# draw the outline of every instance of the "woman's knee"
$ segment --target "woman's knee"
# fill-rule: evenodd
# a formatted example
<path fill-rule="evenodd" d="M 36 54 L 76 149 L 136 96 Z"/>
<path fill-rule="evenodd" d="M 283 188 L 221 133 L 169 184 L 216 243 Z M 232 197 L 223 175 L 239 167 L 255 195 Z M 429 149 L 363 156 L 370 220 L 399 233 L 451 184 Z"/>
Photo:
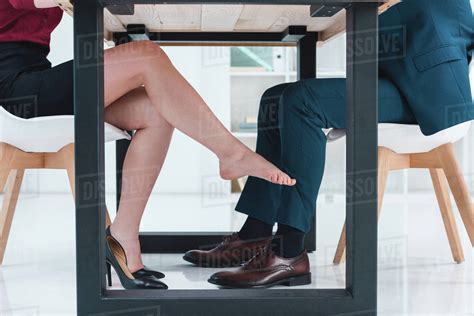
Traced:
<path fill-rule="evenodd" d="M 171 62 L 166 53 L 160 46 L 150 41 L 142 41 L 137 43 L 137 54 L 135 54 L 136 58 L 141 59 L 146 69 L 153 71 L 155 65 L 156 66 L 162 68 L 164 65 L 171 64 Z"/>
<path fill-rule="evenodd" d="M 167 56 L 163 49 L 158 45 L 156 43 L 149 41 L 140 41 L 138 42 L 134 42 L 135 46 L 138 51 L 138 56 L 148 57 L 153 58 L 162 58 Z"/>
<path fill-rule="evenodd" d="M 163 69 L 166 64 L 171 64 L 165 52 L 157 45 L 150 41 L 139 41 L 116 46 L 115 48 L 105 51 L 105 58 L 106 72 L 109 76 L 108 81 L 116 83 L 121 81 L 112 77 L 115 76 L 125 80 L 125 83 L 122 82 L 130 91 L 146 83 L 146 78 L 150 75 L 157 72 L 157 68 Z"/>
<path fill-rule="evenodd" d="M 160 46 L 150 41 L 138 41 L 121 45 L 116 47 L 108 52 L 112 56 L 116 55 L 116 60 L 122 64 L 122 66 L 128 62 L 132 63 L 134 67 L 138 67 L 138 69 L 145 70 L 152 68 L 157 63 L 161 64 L 166 62 L 170 62 L 168 56 Z"/>

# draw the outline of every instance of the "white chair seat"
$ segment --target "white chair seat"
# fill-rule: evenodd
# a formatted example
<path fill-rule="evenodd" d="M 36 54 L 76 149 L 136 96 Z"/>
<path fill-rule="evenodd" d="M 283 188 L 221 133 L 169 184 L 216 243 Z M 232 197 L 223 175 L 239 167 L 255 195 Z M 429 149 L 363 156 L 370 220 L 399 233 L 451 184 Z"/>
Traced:
<path fill-rule="evenodd" d="M 74 117 L 70 115 L 42 117 L 27 119 L 23 119 L 13 115 L 0 106 L 0 142 L 6 143 L 26 152 L 56 152 L 65 146 L 74 142 Z M 130 139 L 130 135 L 126 132 L 115 127 L 105 122 L 105 141 L 108 142 L 123 139 Z"/>
<path fill-rule="evenodd" d="M 418 125 L 394 124 L 385 123 L 379 124 L 379 136 L 378 145 L 384 147 L 388 148 L 399 154 L 410 153 L 422 153 L 431 151 L 431 150 L 444 144 L 453 143 L 464 137 L 468 132 L 472 122 L 465 122 L 429 136 L 425 136 Z M 328 132 L 327 137 L 329 142 L 333 142 L 344 137 L 345 135 L 345 130 L 337 129 L 333 129 Z"/>
<path fill-rule="evenodd" d="M 379 133 L 378 145 L 384 147 L 388 148 L 399 154 L 418 153 L 428 152 L 442 145 L 455 142 L 466 136 L 471 126 L 471 122 L 466 122 L 441 131 L 433 135 L 425 136 L 418 125 L 392 124 L 387 124 L 383 123 L 378 125 Z M 345 130 L 341 129 L 333 129 L 325 132 L 327 136 L 328 142 L 333 142 L 345 136 Z M 471 88 L 472 94 L 474 98 L 474 59 L 470 64 L 469 68 Z"/>

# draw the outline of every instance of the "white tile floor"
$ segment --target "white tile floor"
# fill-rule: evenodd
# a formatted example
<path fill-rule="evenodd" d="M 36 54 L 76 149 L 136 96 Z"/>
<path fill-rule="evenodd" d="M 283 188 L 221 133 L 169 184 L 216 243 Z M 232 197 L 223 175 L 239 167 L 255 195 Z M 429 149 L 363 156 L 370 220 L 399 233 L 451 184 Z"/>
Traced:
<path fill-rule="evenodd" d="M 457 218 L 467 262 L 459 265 L 453 262 L 436 202 L 433 194 L 412 195 L 405 196 L 387 195 L 385 201 L 379 229 L 379 268 L 378 303 L 380 315 L 474 315 L 474 274 L 471 247 L 459 216 Z M 66 195 L 50 195 L 34 196 L 25 194 L 20 199 L 14 221 L 3 267 L 0 268 L 0 315 L 74 315 L 76 310 L 75 295 L 75 259 L 73 203 L 71 197 Z M 210 199 L 192 195 L 178 196 L 153 196 L 144 220 L 143 230 L 154 231 L 199 230 L 222 231 L 234 229 L 240 225 L 243 217 L 231 212 L 232 202 L 228 198 Z M 327 288 L 344 287 L 344 266 L 335 266 L 331 264 L 334 251 L 343 221 L 343 197 L 321 197 L 318 206 L 318 252 L 311 255 L 314 283 L 307 287 Z M 216 270 L 195 268 L 181 260 L 181 255 L 144 255 L 145 264 L 166 273 L 166 282 L 172 289 L 215 289 L 206 282 L 208 276 Z"/>

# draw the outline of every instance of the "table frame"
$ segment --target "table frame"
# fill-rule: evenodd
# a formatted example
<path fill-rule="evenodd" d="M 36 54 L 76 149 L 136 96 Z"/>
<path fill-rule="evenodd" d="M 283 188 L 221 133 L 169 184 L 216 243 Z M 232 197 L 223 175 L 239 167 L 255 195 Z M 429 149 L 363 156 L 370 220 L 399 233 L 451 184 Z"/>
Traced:
<path fill-rule="evenodd" d="M 77 315 L 269 315 L 297 315 L 351 313 L 370 315 L 376 314 L 377 298 L 377 132 L 378 44 L 378 3 L 373 0 L 208 0 L 199 1 L 189 0 L 83 0 L 75 1 L 74 38 L 74 75 L 76 191 Z M 106 288 L 105 275 L 105 234 L 104 141 L 103 22 L 103 7 L 113 5 L 154 4 L 163 2 L 187 4 L 193 3 L 226 4 L 300 4 L 347 5 L 347 122 L 347 169 L 346 186 L 347 244 L 346 289 L 200 290 L 110 290 Z M 371 44 L 376 49 L 359 49 L 366 44 Z"/>
<path fill-rule="evenodd" d="M 316 67 L 317 51 L 316 47 L 318 36 L 318 32 L 307 32 L 306 26 L 290 26 L 282 32 L 170 32 L 149 32 L 144 25 L 134 25 L 127 28 L 127 32 L 112 33 L 112 39 L 116 46 L 131 42 L 136 39 L 140 40 L 147 39 L 162 45 L 198 45 L 203 46 L 208 45 L 217 46 L 295 46 L 297 50 L 297 80 L 303 79 L 316 78 Z M 141 253 L 183 253 L 192 249 L 209 249 L 218 245 L 224 238 L 234 232 L 144 232 L 140 234 Z M 130 142 L 129 140 L 118 140 L 116 144 L 116 200 L 117 210 L 120 203 L 122 180 L 122 168 Z M 316 251 L 316 216 L 310 230 L 306 235 L 305 248 L 308 252 Z"/>

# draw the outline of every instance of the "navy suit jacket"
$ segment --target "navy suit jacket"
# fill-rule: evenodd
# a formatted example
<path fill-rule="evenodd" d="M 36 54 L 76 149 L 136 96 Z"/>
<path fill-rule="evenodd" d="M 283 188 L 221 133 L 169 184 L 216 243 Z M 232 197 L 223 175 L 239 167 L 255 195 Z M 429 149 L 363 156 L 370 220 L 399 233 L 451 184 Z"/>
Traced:
<path fill-rule="evenodd" d="M 474 105 L 472 101 L 469 79 L 469 63 L 472 57 L 474 49 L 474 19 L 469 0 L 403 0 L 401 4 L 396 5 L 379 17 L 380 35 L 379 39 L 380 53 L 380 68 L 381 76 L 387 77 L 395 84 L 406 99 L 424 134 L 429 135 L 457 124 L 474 119 Z"/>

